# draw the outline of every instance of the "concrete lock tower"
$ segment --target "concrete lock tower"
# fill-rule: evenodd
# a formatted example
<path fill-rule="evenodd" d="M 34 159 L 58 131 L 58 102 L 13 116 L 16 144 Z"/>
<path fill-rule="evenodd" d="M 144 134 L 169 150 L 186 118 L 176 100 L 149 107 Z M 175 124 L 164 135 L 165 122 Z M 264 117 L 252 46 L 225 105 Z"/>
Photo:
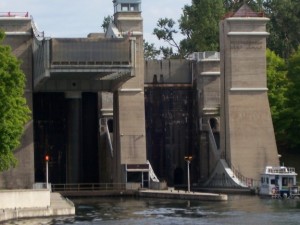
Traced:
<path fill-rule="evenodd" d="M 221 147 L 224 157 L 231 168 L 233 168 L 245 177 L 259 179 L 261 173 L 266 165 L 278 165 L 279 163 L 277 150 L 267 94 L 266 69 L 266 38 L 268 34 L 265 29 L 268 18 L 263 17 L 253 11 L 245 4 L 231 17 L 225 19 L 220 23 L 221 65 L 221 134 Z"/>
<path fill-rule="evenodd" d="M 23 70 L 27 80 L 25 90 L 25 95 L 28 106 L 32 111 L 32 98 L 33 94 L 32 87 L 32 68 L 33 66 L 32 57 L 27 57 L 32 55 L 32 38 L 33 32 L 31 28 L 31 20 L 27 13 L 0 13 L 0 27 L 5 33 L 6 37 L 3 43 L 5 45 L 10 45 L 13 54 L 22 61 L 21 69 Z M 14 168 L 0 174 L 0 188 L 31 188 L 34 181 L 34 153 L 33 130 L 33 121 L 31 120 L 24 126 L 24 133 L 21 140 L 21 144 L 15 152 L 16 157 L 20 163 Z"/>
<path fill-rule="evenodd" d="M 114 0 L 114 20 L 109 29 L 106 35 L 107 37 L 111 36 L 116 38 L 121 37 L 134 41 L 133 51 L 135 51 L 134 68 L 132 72 L 134 76 L 129 80 L 121 85 L 114 92 L 113 106 L 114 120 L 114 141 L 113 146 L 115 153 L 113 160 L 113 182 L 134 182 L 144 180 L 148 180 L 148 173 L 144 174 L 143 171 L 147 171 L 146 156 L 145 124 L 144 97 L 144 66 L 143 43 L 143 20 L 141 14 L 141 0 Z"/>

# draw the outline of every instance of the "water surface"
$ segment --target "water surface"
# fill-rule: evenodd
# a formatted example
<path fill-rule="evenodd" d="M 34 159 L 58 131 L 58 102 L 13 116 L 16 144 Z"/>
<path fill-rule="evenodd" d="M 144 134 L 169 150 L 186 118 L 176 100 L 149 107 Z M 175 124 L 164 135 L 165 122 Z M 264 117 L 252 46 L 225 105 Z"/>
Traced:
<path fill-rule="evenodd" d="M 87 224 L 104 225 L 193 225 L 197 224 L 202 225 L 242 225 L 240 224 L 251 225 L 295 225 L 300 223 L 300 200 L 282 200 L 262 199 L 257 196 L 231 195 L 227 202 L 208 202 L 177 200 L 151 199 L 123 198 L 92 198 L 72 199 L 76 206 L 76 216 L 72 217 L 33 219 L 13 221 L 6 223 L 15 225 L 40 224 L 54 225 L 63 224 L 74 224 L 83 225 Z"/>

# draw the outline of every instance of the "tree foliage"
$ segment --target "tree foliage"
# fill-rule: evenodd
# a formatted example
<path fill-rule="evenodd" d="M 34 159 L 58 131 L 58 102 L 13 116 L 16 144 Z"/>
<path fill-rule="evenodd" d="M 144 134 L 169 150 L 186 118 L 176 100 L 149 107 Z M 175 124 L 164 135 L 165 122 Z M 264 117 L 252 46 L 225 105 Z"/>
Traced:
<path fill-rule="evenodd" d="M 300 124 L 300 49 L 299 49 L 286 60 L 281 58 L 273 52 L 267 50 L 267 72 L 268 78 L 269 98 L 271 107 L 272 117 L 274 125 L 277 143 L 280 151 L 294 150 L 298 151 L 300 147 L 300 140 L 299 136 Z"/>
<path fill-rule="evenodd" d="M 277 142 L 279 146 L 286 146 L 287 129 L 287 125 L 285 122 L 286 116 L 289 112 L 287 105 L 288 100 L 287 96 L 287 92 L 291 85 L 287 77 L 287 70 L 285 60 L 277 55 L 272 51 L 268 49 L 266 53 L 267 61 L 267 74 L 268 94 L 272 116 L 275 132 Z"/>
<path fill-rule="evenodd" d="M 183 58 L 192 52 L 201 51 L 216 51 L 219 47 L 219 22 L 224 14 L 223 4 L 222 0 L 193 0 L 191 5 L 184 5 L 183 12 L 179 21 L 179 27 L 180 31 L 185 37 L 182 41 L 175 40 L 174 35 L 180 32 L 173 27 L 176 23 L 173 19 L 167 18 L 161 19 L 157 22 L 157 26 L 152 33 L 156 35 L 159 40 L 163 40 L 169 44 L 169 47 L 160 47 L 165 59 L 166 58 Z"/>
<path fill-rule="evenodd" d="M 104 17 L 101 27 L 102 27 L 104 32 L 106 32 L 107 31 L 112 20 L 112 17 L 108 15 L 109 16 Z"/>
<path fill-rule="evenodd" d="M 174 39 L 173 35 L 179 32 L 174 29 L 175 22 L 173 19 L 163 18 L 165 19 L 160 18 L 157 23 L 157 28 L 154 29 L 153 34 L 155 34 L 159 40 L 162 39 L 170 44 L 170 45 L 179 49 L 179 47 L 175 40 Z"/>
<path fill-rule="evenodd" d="M 160 54 L 160 50 L 157 50 L 152 42 L 151 44 L 144 40 L 144 56 L 145 60 L 152 60 L 157 58 Z"/>
<path fill-rule="evenodd" d="M 274 51 L 280 56 L 286 59 L 293 53 L 296 51 L 300 43 L 300 4 L 299 0 L 265 0 L 264 3 L 264 8 L 266 16 L 270 18 L 270 22 L 268 24 L 268 30 L 271 34 L 267 40 L 267 47 Z"/>
<path fill-rule="evenodd" d="M 160 18 L 157 23 L 157 27 L 153 30 L 153 34 L 160 40 L 162 40 L 166 42 L 171 46 L 169 47 L 165 47 L 161 46 L 160 49 L 162 52 L 164 56 L 164 58 L 170 58 L 174 55 L 173 50 L 173 48 L 175 48 L 178 54 L 184 57 L 185 53 L 177 42 L 173 36 L 179 32 L 173 27 L 176 23 L 173 19 L 165 18 Z"/>
<path fill-rule="evenodd" d="M 283 119 L 286 124 L 287 128 L 287 140 L 290 149 L 294 150 L 300 148 L 300 140 L 299 136 L 300 124 L 300 72 L 300 48 L 287 60 L 288 73 L 287 75 L 289 80 L 291 81 L 291 85 L 287 93 L 288 100 L 287 105 L 287 110 L 286 117 Z"/>
<path fill-rule="evenodd" d="M 183 49 L 190 53 L 200 51 L 217 51 L 219 48 L 219 23 L 225 12 L 222 0 L 193 0 L 191 5 L 185 5 L 183 9 L 183 13 L 179 21 L 181 33 L 187 37 L 181 41 L 181 45 Z"/>
<path fill-rule="evenodd" d="M 300 4 L 299 0 L 192 0 L 191 5 L 185 5 L 179 22 L 180 33 L 185 37 L 181 40 L 175 40 L 173 35 L 179 32 L 174 28 L 175 20 L 166 18 L 159 20 L 154 33 L 158 38 L 166 41 L 170 44 L 170 48 L 176 47 L 175 49 L 182 57 L 197 51 L 218 51 L 219 47 L 219 22 L 227 12 L 235 12 L 245 3 L 249 5 L 254 11 L 263 12 L 270 20 L 267 25 L 267 28 L 270 34 L 267 40 L 267 47 L 273 51 L 282 58 L 287 59 L 292 53 L 296 51 L 300 43 Z"/>
<path fill-rule="evenodd" d="M 227 12 L 232 11 L 230 12 L 234 12 L 238 10 L 243 4 L 247 4 L 248 5 L 254 10 L 258 12 L 261 11 L 263 11 L 263 4 L 264 0 L 224 0 L 224 7 L 226 11 Z"/>
<path fill-rule="evenodd" d="M 20 139 L 23 132 L 24 126 L 29 119 L 29 115 L 30 111 L 27 105 L 24 96 L 25 81 L 25 77 L 24 73 L 20 69 L 20 62 L 12 55 L 9 47 L 1 45 L 4 38 L 4 33 L 0 32 L 0 171 L 6 170 L 13 166 L 15 166 L 17 162 L 14 156 L 13 151 L 18 147 L 20 143 Z"/>

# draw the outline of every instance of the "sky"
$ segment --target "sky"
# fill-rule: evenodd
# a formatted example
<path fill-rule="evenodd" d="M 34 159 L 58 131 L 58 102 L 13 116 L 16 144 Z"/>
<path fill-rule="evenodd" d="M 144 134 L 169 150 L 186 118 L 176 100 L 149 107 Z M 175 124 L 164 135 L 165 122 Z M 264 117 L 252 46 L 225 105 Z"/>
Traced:
<path fill-rule="evenodd" d="M 104 18 L 109 15 L 113 15 L 113 5 L 112 0 L 0 0 L 0 13 L 11 12 L 29 12 L 37 25 L 39 31 L 44 31 L 46 37 L 85 37 L 90 33 L 99 32 L 103 31 L 101 26 Z M 159 18 L 171 18 L 177 22 L 182 13 L 182 9 L 186 4 L 190 5 L 192 0 L 142 0 L 142 14 L 144 21 L 144 39 L 150 43 L 154 43 L 156 47 L 163 45 L 163 41 L 158 41 L 156 37 L 152 33 Z M 176 39 L 180 40 L 183 37 L 179 34 Z"/>

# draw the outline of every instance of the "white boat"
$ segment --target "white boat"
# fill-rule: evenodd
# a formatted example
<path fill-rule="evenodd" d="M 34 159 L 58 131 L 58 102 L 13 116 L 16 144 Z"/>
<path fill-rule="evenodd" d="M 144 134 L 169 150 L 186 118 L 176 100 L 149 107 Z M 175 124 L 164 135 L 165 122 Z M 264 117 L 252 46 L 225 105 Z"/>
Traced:
<path fill-rule="evenodd" d="M 295 168 L 282 166 L 278 167 L 267 166 L 265 169 L 265 172 L 261 174 L 261 178 L 260 185 L 259 194 L 263 196 L 270 196 L 273 198 L 298 198 L 300 197 L 299 188 L 296 184 L 296 180 L 297 174 L 294 169 Z"/>

